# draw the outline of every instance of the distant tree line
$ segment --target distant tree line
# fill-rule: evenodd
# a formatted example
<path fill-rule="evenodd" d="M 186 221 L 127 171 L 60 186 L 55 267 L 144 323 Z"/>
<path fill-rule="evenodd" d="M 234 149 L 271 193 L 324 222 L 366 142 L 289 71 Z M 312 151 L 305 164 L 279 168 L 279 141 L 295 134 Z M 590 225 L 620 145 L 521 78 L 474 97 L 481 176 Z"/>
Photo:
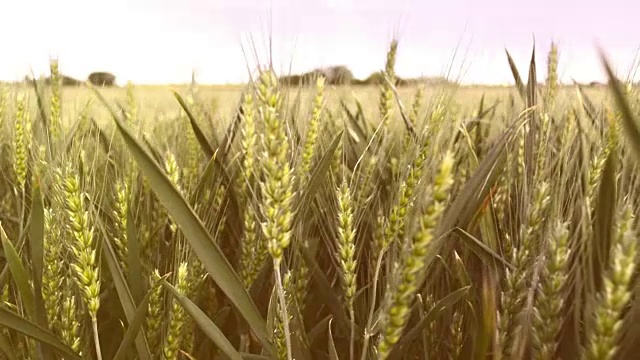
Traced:
<path fill-rule="evenodd" d="M 313 85 L 319 76 L 324 76 L 327 85 L 359 85 L 363 86 L 380 85 L 384 84 L 385 80 L 385 75 L 381 70 L 373 73 L 364 79 L 357 79 L 348 67 L 340 65 L 324 68 L 315 69 L 312 71 L 301 74 L 297 74 L 280 77 L 280 83 L 286 86 L 298 86 Z M 449 81 L 442 77 L 403 78 L 397 77 L 395 86 L 400 87 L 421 84 L 432 85 L 436 85 L 448 83 Z M 86 80 L 93 85 L 109 87 L 115 86 L 116 76 L 109 72 L 100 71 L 91 73 Z M 62 86 L 80 86 L 85 82 L 66 75 L 61 75 L 61 80 Z M 594 81 L 593 82 L 581 84 L 588 87 L 601 87 L 607 85 L 603 83 Z M 50 77 L 47 77 L 41 80 L 48 85 L 52 82 Z M 24 82 L 32 82 L 31 78 L 27 76 Z M 192 73 L 192 82 L 195 82 L 195 75 Z M 545 83 L 540 83 L 539 86 L 544 87 Z"/>
<path fill-rule="evenodd" d="M 312 71 L 301 74 L 297 74 L 279 77 L 281 84 L 289 86 L 313 85 L 318 76 L 324 76 L 327 84 L 332 85 L 380 85 L 385 82 L 384 73 L 380 71 L 372 73 L 365 79 L 357 79 L 349 68 L 345 66 L 335 66 L 331 67 L 316 69 Z M 406 79 L 398 77 L 394 85 L 398 87 L 419 84 L 439 84 L 448 82 L 443 78 L 436 78 L 432 77 L 426 78 L 416 78 Z"/>
<path fill-rule="evenodd" d="M 108 87 L 115 86 L 115 81 L 116 77 L 112 73 L 106 72 L 93 72 L 88 76 L 87 81 L 93 85 L 98 86 L 103 86 Z M 80 86 L 85 82 L 66 75 L 60 74 L 62 86 Z M 47 85 L 50 85 L 52 80 L 51 77 L 46 77 L 41 80 Z M 30 77 L 26 76 L 24 81 L 28 83 L 34 80 Z"/>

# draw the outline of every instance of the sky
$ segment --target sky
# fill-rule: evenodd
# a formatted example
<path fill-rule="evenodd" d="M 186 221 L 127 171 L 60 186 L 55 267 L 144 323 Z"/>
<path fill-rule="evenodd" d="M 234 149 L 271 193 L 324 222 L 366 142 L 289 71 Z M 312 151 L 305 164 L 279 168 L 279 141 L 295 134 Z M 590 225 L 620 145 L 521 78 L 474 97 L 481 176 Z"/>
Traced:
<path fill-rule="evenodd" d="M 50 58 L 58 58 L 62 73 L 84 80 L 91 71 L 109 71 L 116 75 L 118 83 L 160 84 L 189 82 L 194 69 L 198 83 L 215 84 L 245 82 L 257 63 L 266 65 L 269 60 L 269 36 L 272 36 L 272 57 L 275 68 L 280 74 L 305 72 L 315 68 L 334 65 L 347 65 L 359 79 L 383 68 L 390 39 L 397 38 L 399 42 L 396 71 L 400 77 L 443 76 L 468 84 L 513 84 L 504 49 L 510 52 L 522 73 L 526 73 L 534 42 L 540 78 L 545 77 L 544 64 L 552 40 L 559 46 L 559 74 L 562 81 L 601 81 L 605 79 L 597 49 L 602 47 L 621 77 L 626 77 L 635 69 L 640 47 L 640 27 L 635 26 L 640 4 L 631 0 L 547 0 L 525 1 L 501 0 L 448 0 L 431 2 L 426 0 L 149 0 L 0 0 L 0 80 L 20 80 L 33 69 L 36 75 L 46 74 Z"/>

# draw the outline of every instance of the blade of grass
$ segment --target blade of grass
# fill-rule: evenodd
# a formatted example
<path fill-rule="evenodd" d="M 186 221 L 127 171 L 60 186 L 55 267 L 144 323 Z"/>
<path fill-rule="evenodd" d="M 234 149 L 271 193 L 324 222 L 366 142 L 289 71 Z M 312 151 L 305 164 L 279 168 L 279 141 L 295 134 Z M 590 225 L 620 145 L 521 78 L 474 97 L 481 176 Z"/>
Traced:
<path fill-rule="evenodd" d="M 583 86 L 582 86 L 574 80 L 574 84 L 578 90 L 579 100 L 583 108 L 590 119 L 592 123 L 598 130 L 598 131 L 602 131 L 602 124 L 598 120 L 596 113 L 597 113 L 596 107 L 587 95 L 585 91 Z"/>
<path fill-rule="evenodd" d="M 480 163 L 470 179 L 466 182 L 445 213 L 440 226 L 441 233 L 449 231 L 456 227 L 466 229 L 488 195 L 490 190 L 495 184 L 497 177 L 503 169 L 506 156 L 507 145 L 516 132 L 516 130 L 527 120 L 523 117 L 516 121 L 506 130 L 501 134 L 498 140 L 490 149 Z"/>
<path fill-rule="evenodd" d="M 98 134 L 98 139 L 101 146 L 105 154 L 110 154 L 113 152 L 114 148 L 111 140 L 98 124 L 96 119 L 92 117 L 93 123 L 92 121 L 92 126 Z"/>
<path fill-rule="evenodd" d="M 607 75 L 609 78 L 609 87 L 613 93 L 617 105 L 622 114 L 623 126 L 627 137 L 632 147 L 636 153 L 637 157 L 640 157 L 640 123 L 631 108 L 629 101 L 624 93 L 620 82 L 614 74 L 612 69 L 602 50 L 600 50 L 600 54 L 601 60 L 604 65 Z"/>
<path fill-rule="evenodd" d="M 527 99 L 526 98 L 526 91 L 525 86 L 515 64 L 509 52 L 505 49 L 506 54 L 510 68 L 516 84 L 516 87 L 523 100 Z"/>
<path fill-rule="evenodd" d="M 147 148 L 147 149 L 151 155 L 152 155 L 154 160 L 159 164 L 163 164 L 163 157 L 161 154 L 151 142 L 147 135 L 143 134 L 142 139 Z"/>
<path fill-rule="evenodd" d="M 39 183 L 35 182 L 33 190 L 31 211 L 30 234 L 29 242 L 31 253 L 31 260 L 33 268 L 35 281 L 34 285 L 41 287 L 43 269 L 44 253 L 43 245 L 44 239 L 44 208 Z"/>
<path fill-rule="evenodd" d="M 127 279 L 129 283 L 134 302 L 139 304 L 143 297 L 144 282 L 142 276 L 142 270 L 140 245 L 133 215 L 130 207 L 127 210 L 127 259 L 127 267 L 128 273 Z"/>
<path fill-rule="evenodd" d="M 244 111 L 242 107 L 242 101 L 237 109 L 239 109 L 234 120 L 230 124 L 225 132 L 224 137 L 222 143 L 224 146 L 223 152 L 220 157 L 223 162 L 230 151 L 234 140 L 236 136 L 240 129 L 240 125 L 242 124 L 242 120 L 244 115 Z"/>
<path fill-rule="evenodd" d="M 214 155 L 214 150 L 201 129 L 197 123 L 195 117 L 184 100 L 181 95 L 176 92 L 177 91 L 172 90 L 174 96 L 177 100 L 189 119 L 192 128 L 196 137 L 196 138 L 200 145 L 201 149 L 205 156 L 209 159 Z"/>
<path fill-rule="evenodd" d="M 341 100 L 341 106 L 349 121 L 350 122 L 344 126 L 348 127 L 355 132 L 357 133 L 356 137 L 361 140 L 362 140 L 367 138 L 365 130 L 359 125 L 355 115 L 352 114 L 348 108 L 348 107 L 344 100 Z M 351 126 L 349 127 L 349 123 Z"/>
<path fill-rule="evenodd" d="M 197 183 L 190 195 L 190 200 L 194 203 L 199 197 L 202 191 L 206 188 L 210 188 L 212 182 L 213 176 L 217 167 L 221 170 L 218 166 L 219 164 L 215 161 L 219 150 L 215 150 L 213 156 L 209 160 L 202 174 L 199 178 Z"/>
<path fill-rule="evenodd" d="M 309 250 L 301 246 L 300 252 L 307 265 L 307 267 L 311 272 L 312 279 L 317 282 L 318 288 L 327 290 L 325 291 L 320 291 L 318 295 L 322 297 L 333 316 L 338 321 L 341 330 L 345 331 L 345 335 L 349 333 L 351 324 L 344 308 L 344 307 L 336 295 L 334 291 L 331 291 L 332 287 L 330 283 L 323 272 L 309 252 Z M 362 330 L 356 325 L 356 332 L 360 332 Z"/>
<path fill-rule="evenodd" d="M 339 358 L 335 345 L 331 328 L 331 324 L 332 322 L 330 319 L 328 326 L 328 343 L 329 359 L 332 360 L 339 360 Z"/>
<path fill-rule="evenodd" d="M 34 299 L 27 272 L 20 258 L 20 256 L 9 240 L 1 223 L 0 226 L 0 237 L 5 254 L 6 259 L 12 276 L 17 286 L 28 317 L 30 319 L 34 319 Z"/>
<path fill-rule="evenodd" d="M 47 330 L 3 307 L 0 307 L 0 325 L 7 328 L 14 330 L 39 342 L 48 344 L 62 353 L 67 360 L 82 360 L 73 350 L 58 340 L 57 336 Z"/>
<path fill-rule="evenodd" d="M 528 112 L 529 121 L 528 119 L 529 130 L 527 134 L 525 148 L 525 167 L 527 174 L 526 191 L 534 186 L 533 184 L 536 168 L 536 164 L 535 153 L 537 146 L 538 131 L 537 112 L 533 110 L 537 104 L 537 75 L 535 57 L 535 44 L 534 44 L 530 61 L 528 82 L 527 85 L 527 98 L 526 107 L 532 110 Z M 526 200 L 521 203 L 526 203 Z"/>
<path fill-rule="evenodd" d="M 162 280 L 161 283 L 176 299 L 210 340 L 227 356 L 232 360 L 242 360 L 242 357 L 225 336 L 225 335 L 208 317 L 202 310 L 187 297 L 179 292 L 165 280 Z"/>
<path fill-rule="evenodd" d="M 410 330 L 405 333 L 399 340 L 395 349 L 400 349 L 399 346 L 404 344 L 408 344 L 421 335 L 423 329 L 433 321 L 441 312 L 443 310 L 450 308 L 463 298 L 468 292 L 471 287 L 472 286 L 468 285 L 452 292 L 441 299 L 430 309 L 426 316 L 422 319 Z M 393 352 L 390 357 L 390 359 L 394 358 Z"/>
<path fill-rule="evenodd" d="M 260 355 L 250 354 L 245 353 L 241 353 L 242 359 L 247 360 L 271 360 L 271 358 Z"/>
<path fill-rule="evenodd" d="M 209 160 L 195 187 L 189 195 L 189 199 L 193 205 L 200 196 L 201 192 L 207 188 L 211 189 L 213 178 L 217 175 L 221 176 L 220 184 L 217 186 L 223 185 L 230 191 L 225 191 L 225 194 L 222 203 L 227 205 L 225 210 L 227 217 L 236 218 L 239 214 L 238 198 L 233 190 L 233 180 L 236 174 L 230 175 L 220 159 L 220 149 L 216 149 L 213 156 Z M 231 227 L 227 229 L 233 237 L 238 235 L 234 233 L 235 227 Z"/>
<path fill-rule="evenodd" d="M 331 315 L 328 315 L 324 317 L 324 318 L 314 325 L 308 333 L 307 336 L 309 340 L 309 343 L 311 347 L 315 340 L 324 332 L 325 326 L 331 321 L 332 321 Z"/>
<path fill-rule="evenodd" d="M 329 169 L 336 150 L 342 139 L 343 131 L 336 135 L 331 144 L 318 163 L 309 180 L 308 185 L 304 191 L 299 202 L 294 215 L 293 226 L 306 217 L 306 210 L 311 208 L 311 203 L 317 194 L 320 193 L 320 187 Z"/>
<path fill-rule="evenodd" d="M 413 140 L 417 140 L 417 135 L 415 130 L 413 126 L 406 115 L 406 111 L 395 86 L 389 79 L 387 75 L 385 75 L 384 78 L 388 87 L 391 89 L 393 93 L 399 108 L 401 116 L 405 125 L 405 127 L 408 132 Z"/>
<path fill-rule="evenodd" d="M 492 260 L 496 260 L 500 263 L 509 268 L 513 270 L 514 266 L 509 263 L 502 257 L 485 244 L 480 241 L 463 229 L 456 227 L 452 232 L 460 237 L 460 238 L 471 251 L 487 265 L 491 265 Z"/>
<path fill-rule="evenodd" d="M 64 147 L 65 151 L 66 154 L 70 154 L 74 140 L 78 138 L 76 134 L 80 128 L 80 126 L 85 118 L 79 118 L 72 124 L 74 125 L 70 126 L 68 131 L 65 135 L 65 140 L 64 138 L 65 143 Z"/>
<path fill-rule="evenodd" d="M 5 355 L 7 360 L 18 360 L 15 356 L 15 350 L 11 345 L 9 341 L 5 336 L 0 334 L 0 349 Z"/>
<path fill-rule="evenodd" d="M 363 133 L 367 133 L 369 129 L 368 125 L 369 125 L 364 115 L 363 107 L 362 104 L 358 98 L 354 96 L 356 104 L 357 112 L 355 118 L 357 122 L 359 120 L 362 124 Z"/>
<path fill-rule="evenodd" d="M 96 224 L 102 235 L 104 240 L 102 244 L 103 256 L 107 263 L 117 293 L 128 323 L 131 324 L 135 316 L 136 310 L 136 306 L 119 264 L 113 245 L 103 223 L 97 220 Z M 139 358 L 145 360 L 151 360 L 151 353 L 147 342 L 143 335 L 140 333 L 136 339 L 136 346 Z"/>
<path fill-rule="evenodd" d="M 507 145 L 514 135 L 516 131 L 527 119 L 522 117 L 517 120 L 506 130 L 501 134 L 498 140 L 491 148 L 482 160 L 471 177 L 464 185 L 445 212 L 441 222 L 438 226 L 438 235 L 434 241 L 433 246 L 433 250 L 428 253 L 427 265 L 431 263 L 434 257 L 439 253 L 441 248 L 447 244 L 448 236 L 440 236 L 448 233 L 453 229 L 457 227 L 466 229 L 470 226 L 475 214 L 477 214 L 484 201 L 489 193 L 490 189 L 494 186 L 499 174 L 503 169 L 506 156 Z M 421 286 L 426 279 L 426 271 L 420 275 L 419 286 Z M 436 278 L 439 276 L 438 272 L 440 268 L 436 267 L 436 273 L 431 275 Z"/>
<path fill-rule="evenodd" d="M 30 233 L 29 240 L 31 262 L 33 269 L 34 305 L 36 323 L 43 328 L 48 328 L 46 312 L 42 295 L 42 279 L 44 256 L 44 207 L 40 190 L 39 179 L 34 182 L 30 220 Z M 52 350 L 46 345 L 40 349 L 45 359 L 52 359 L 53 355 Z"/>
<path fill-rule="evenodd" d="M 112 360 L 125 360 L 128 352 L 134 342 L 138 337 L 139 330 L 146 319 L 148 302 L 150 296 L 154 287 L 152 283 L 151 288 L 140 302 L 131 321 L 130 322 L 121 342 Z M 168 274 L 163 277 L 164 279 L 170 275 Z"/>
<path fill-rule="evenodd" d="M 253 330 L 267 352 L 272 354 L 272 348 L 266 328 L 266 324 L 255 304 L 243 286 L 238 275 L 205 228 L 202 222 L 160 167 L 144 149 L 125 126 L 98 91 L 94 90 L 98 97 L 110 111 L 118 129 L 125 141 L 130 152 L 138 164 L 142 173 L 147 177 L 152 188 L 161 202 L 183 233 L 196 254 L 215 282 L 239 311 Z"/>
<path fill-rule="evenodd" d="M 49 122 L 47 117 L 47 113 L 45 109 L 44 97 L 43 96 L 40 88 L 38 82 L 32 70 L 32 77 L 31 82 L 35 92 L 37 101 L 37 106 L 39 114 L 39 117 L 42 123 L 43 129 L 48 129 Z M 47 142 L 50 143 L 50 141 Z"/>
<path fill-rule="evenodd" d="M 595 215 L 593 227 L 593 244 L 591 248 L 593 259 L 593 266 L 592 275 L 595 287 L 597 291 L 602 287 L 603 275 L 608 267 L 612 241 L 614 236 L 615 226 L 615 217 L 617 201 L 617 182 L 616 184 L 617 162 L 616 160 L 618 155 L 615 151 L 611 151 L 605 163 L 602 173 L 596 203 Z"/>

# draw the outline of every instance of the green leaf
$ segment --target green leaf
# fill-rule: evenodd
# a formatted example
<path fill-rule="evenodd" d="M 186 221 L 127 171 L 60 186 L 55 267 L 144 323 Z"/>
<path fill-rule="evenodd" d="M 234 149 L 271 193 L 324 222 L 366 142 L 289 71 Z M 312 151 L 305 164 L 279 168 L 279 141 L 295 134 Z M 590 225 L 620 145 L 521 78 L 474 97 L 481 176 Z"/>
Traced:
<path fill-rule="evenodd" d="M 635 115 L 623 90 L 620 82 L 615 76 L 611 67 L 601 49 L 600 51 L 600 55 L 609 79 L 609 86 L 612 91 L 618 107 L 622 114 L 623 126 L 627 137 L 633 148 L 636 153 L 636 157 L 640 157 L 640 123 Z"/>
<path fill-rule="evenodd" d="M 230 151 L 235 138 L 240 129 L 240 126 L 244 115 L 243 102 L 242 98 L 238 107 L 238 111 L 233 121 L 231 121 L 226 130 L 223 137 L 221 144 L 223 146 L 223 151 L 220 155 L 220 160 L 223 161 L 225 160 L 227 155 Z"/>
<path fill-rule="evenodd" d="M 464 229 L 468 228 L 472 223 L 474 218 L 480 208 L 504 167 L 507 145 L 514 135 L 516 131 L 526 119 L 521 117 L 511 125 L 508 129 L 503 132 L 484 157 L 470 178 L 461 188 L 447 209 L 437 229 L 437 236 L 433 243 L 433 251 L 429 252 L 426 264 L 430 264 L 435 256 L 439 253 L 441 248 L 446 245 L 449 238 L 448 236 L 440 236 L 448 234 L 453 229 L 457 227 Z M 425 281 L 427 273 L 423 272 L 420 276 L 419 285 Z M 439 277 L 440 267 L 435 268 L 436 273 L 429 276 Z"/>
<path fill-rule="evenodd" d="M 530 61 L 528 78 L 527 89 L 527 107 L 534 107 L 537 103 L 537 95 L 536 91 L 537 87 L 537 75 L 535 57 L 535 43 L 534 45 Z"/>
<path fill-rule="evenodd" d="M 79 130 L 81 124 L 85 118 L 79 117 L 68 129 L 64 139 L 65 143 L 64 146 L 65 152 L 67 155 L 71 152 L 74 141 L 79 137 L 75 135 Z"/>
<path fill-rule="evenodd" d="M 208 338 L 212 340 L 219 349 L 232 360 L 242 360 L 242 357 L 225 336 L 223 332 L 212 322 L 202 310 L 188 298 L 179 292 L 165 280 L 162 280 L 162 285 L 175 297 L 185 310 L 192 318 Z"/>
<path fill-rule="evenodd" d="M 331 144 L 318 163 L 310 178 L 307 186 L 303 193 L 296 209 L 293 222 L 294 226 L 299 221 L 305 218 L 306 213 L 304 210 L 309 209 L 312 201 L 319 192 L 320 188 L 333 159 L 336 150 L 342 139 L 343 131 L 336 135 Z"/>
<path fill-rule="evenodd" d="M 616 181 L 617 157 L 618 155 L 616 151 L 611 151 L 606 161 L 602 172 L 596 204 L 595 215 L 593 226 L 593 243 L 590 248 L 592 252 L 593 268 L 590 274 L 598 292 L 602 285 L 603 275 L 608 267 L 612 243 L 615 231 L 615 221 L 617 198 L 617 186 Z"/>
<path fill-rule="evenodd" d="M 253 354 L 241 353 L 242 359 L 247 360 L 270 360 L 273 359 L 265 356 L 257 355 Z"/>
<path fill-rule="evenodd" d="M 266 328 L 266 324 L 255 304 L 244 287 L 238 275 L 234 270 L 226 257 L 207 231 L 202 222 L 160 167 L 143 148 L 113 111 L 97 90 L 97 95 L 110 110 L 112 116 L 132 155 L 138 164 L 142 173 L 148 178 L 151 187 L 172 218 L 179 227 L 203 265 L 216 283 L 243 316 L 253 330 L 267 352 L 272 354 L 272 348 Z"/>
<path fill-rule="evenodd" d="M 220 151 L 217 148 L 213 155 L 209 160 L 196 185 L 189 196 L 189 199 L 194 203 L 199 197 L 203 190 L 208 188 L 211 189 L 212 183 L 215 175 L 219 175 L 223 178 L 219 182 L 228 189 L 233 188 L 231 177 L 226 170 L 223 163 L 219 158 Z M 233 191 L 227 191 L 223 200 L 223 203 L 230 202 L 229 206 L 237 206 L 237 199 L 232 195 Z"/>
<path fill-rule="evenodd" d="M 38 325 L 44 328 L 49 328 L 42 293 L 42 279 L 44 256 L 44 206 L 38 178 L 34 183 L 30 218 L 30 237 L 29 239 L 31 263 L 33 268 L 34 301 L 35 319 Z M 53 359 L 53 354 L 50 348 L 45 346 L 41 350 L 45 359 Z"/>
<path fill-rule="evenodd" d="M 349 128 L 349 124 L 351 125 L 352 129 L 356 132 L 356 136 L 359 140 L 363 140 L 367 138 L 366 133 L 366 129 L 364 129 L 359 125 L 355 115 L 352 114 L 348 108 L 348 107 L 344 100 L 341 100 L 341 105 L 343 109 L 344 113 L 345 113 L 349 122 L 349 123 L 344 125 Z M 359 101 L 357 105 L 360 105 Z"/>
<path fill-rule="evenodd" d="M 424 318 L 419 321 L 413 328 L 405 333 L 399 340 L 395 349 L 398 349 L 400 345 L 411 343 L 416 337 L 420 335 L 425 326 L 429 325 L 443 310 L 450 308 L 463 298 L 468 292 L 471 287 L 472 286 L 468 285 L 452 292 L 437 302 Z"/>
<path fill-rule="evenodd" d="M 72 349 L 65 345 L 53 334 L 47 330 L 3 307 L 0 307 L 0 325 L 7 328 L 14 330 L 39 342 L 47 344 L 60 351 L 64 355 L 66 360 L 82 360 Z"/>
<path fill-rule="evenodd" d="M 153 285 L 141 301 L 136 310 L 134 316 L 131 320 L 125 333 L 122 341 L 112 360 L 125 360 L 128 352 L 131 346 L 138 337 L 139 330 L 146 319 L 148 308 L 148 301 L 154 287 Z M 166 274 L 164 278 L 170 275 Z"/>
<path fill-rule="evenodd" d="M 390 80 L 387 74 L 384 77 L 387 87 L 392 90 L 402 118 L 405 125 L 405 128 L 411 137 L 413 141 L 417 141 L 417 136 L 416 132 L 407 115 L 406 116 L 406 111 L 395 86 Z"/>
<path fill-rule="evenodd" d="M 153 157 L 153 158 L 158 164 L 162 164 L 163 162 L 163 157 L 156 147 L 153 144 L 146 134 L 142 134 L 142 140 L 146 146 L 148 150 Z"/>
<path fill-rule="evenodd" d="M 0 351 L 2 351 L 5 355 L 7 359 L 8 360 L 16 360 L 15 354 L 15 350 L 12 346 L 9 339 L 8 339 L 3 335 L 5 334 L 0 334 Z"/>
<path fill-rule="evenodd" d="M 0 237 L 10 271 L 13 278 L 19 290 L 21 299 L 24 304 L 27 314 L 30 319 L 34 319 L 34 302 L 33 293 L 29 281 L 29 277 L 19 255 L 9 240 L 1 224 L 0 225 Z"/>
<path fill-rule="evenodd" d="M 93 121 L 92 124 L 98 135 L 99 144 L 100 144 L 105 154 L 110 154 L 113 150 L 114 149 L 112 140 L 102 129 L 98 124 L 96 119 L 92 117 Z"/>
<path fill-rule="evenodd" d="M 319 291 L 317 295 L 323 298 L 323 301 L 326 305 L 343 330 L 348 331 L 350 328 L 351 324 L 343 305 L 332 289 L 331 284 L 320 267 L 319 267 L 314 258 L 310 253 L 308 248 L 300 247 L 300 253 L 305 261 L 313 279 L 317 284 L 319 289 L 326 289 L 323 291 Z M 361 331 L 356 324 L 356 330 L 357 332 Z"/>
<path fill-rule="evenodd" d="M 532 110 L 528 112 L 528 116 L 529 130 L 526 135 L 525 144 L 525 166 L 527 178 L 526 180 L 527 188 L 533 188 L 534 184 L 533 184 L 536 167 L 535 152 L 537 148 L 537 141 L 539 130 L 539 125 L 537 119 L 537 112 Z M 535 44 L 532 52 L 529 69 L 529 75 L 527 87 L 527 97 L 526 105 L 528 109 L 533 109 L 537 104 L 537 79 L 535 57 Z M 525 197 L 525 192 L 522 192 L 522 196 Z"/>
<path fill-rule="evenodd" d="M 310 329 L 307 335 L 310 345 L 312 345 L 316 340 L 320 336 L 324 333 L 325 325 L 326 327 L 329 322 L 333 320 L 332 319 L 331 315 L 327 315 L 321 320 L 314 324 L 313 328 Z"/>
<path fill-rule="evenodd" d="M 104 239 L 102 248 L 104 257 L 111 274 L 113 282 L 128 323 L 131 324 L 135 317 L 136 311 L 136 306 L 117 259 L 116 253 L 111 242 L 111 238 L 106 231 L 102 222 L 97 220 L 96 224 Z M 136 339 L 136 346 L 139 358 L 146 360 L 151 360 L 151 355 L 148 344 L 140 333 Z"/>
<path fill-rule="evenodd" d="M 182 97 L 177 92 L 172 90 L 174 96 L 180 104 L 189 119 L 192 128 L 196 137 L 196 138 L 200 145 L 201 149 L 205 156 L 209 159 L 214 155 L 214 150 L 201 129 L 197 123 L 195 117 Z"/>
<path fill-rule="evenodd" d="M 526 91 L 525 86 L 514 62 L 509 52 L 505 49 L 506 54 L 510 68 L 516 84 L 516 87 L 523 100 L 527 99 L 526 98 Z"/>
<path fill-rule="evenodd" d="M 42 279 L 44 255 L 43 243 L 44 241 L 44 208 L 39 184 L 37 181 L 34 185 L 33 191 L 31 211 L 30 234 L 30 240 L 31 260 L 34 271 L 34 277 L 37 283 L 41 284 Z"/>
<path fill-rule="evenodd" d="M 590 119 L 592 124 L 600 131 L 602 130 L 602 125 L 603 124 L 599 123 L 600 119 L 597 115 L 597 111 L 595 106 L 586 93 L 583 86 L 578 83 L 574 79 L 574 84 L 578 90 L 578 100 L 582 106 L 585 112 Z"/>
<path fill-rule="evenodd" d="M 364 132 L 367 133 L 369 129 L 369 124 L 364 115 L 363 107 L 362 104 L 358 98 L 355 98 L 356 106 L 357 109 L 356 120 L 359 120 L 362 124 Z"/>
<path fill-rule="evenodd" d="M 331 323 L 332 321 L 330 319 L 328 326 L 328 343 L 329 359 L 332 360 L 339 360 L 339 358 L 335 345 L 331 328 Z"/>
<path fill-rule="evenodd" d="M 127 208 L 127 266 L 128 274 L 127 279 L 128 279 L 133 299 L 137 304 L 141 301 L 144 291 L 144 283 L 143 279 L 140 249 L 140 245 L 135 224 L 134 217 L 131 211 L 130 204 Z"/>
<path fill-rule="evenodd" d="M 39 112 L 39 117 L 42 123 L 43 129 L 47 129 L 50 127 L 48 126 L 49 122 L 47 117 L 47 113 L 45 109 L 45 104 L 44 97 L 41 92 L 38 84 L 38 80 L 36 78 L 34 73 L 32 71 L 32 77 L 31 82 L 35 92 L 37 101 L 37 105 Z"/>
<path fill-rule="evenodd" d="M 466 231 L 458 227 L 457 227 L 452 231 L 459 236 L 468 248 L 486 264 L 491 264 L 491 260 L 496 260 L 505 266 L 509 268 L 514 269 L 514 267 L 502 257 L 495 252 L 488 246 L 477 239 Z"/>
<path fill-rule="evenodd" d="M 469 180 L 466 181 L 446 211 L 441 223 L 440 228 L 440 232 L 447 232 L 456 227 L 467 228 L 476 214 L 504 167 L 507 145 L 518 129 L 526 119 L 520 118 L 501 134 L 498 139 L 489 150 L 476 169 Z"/>

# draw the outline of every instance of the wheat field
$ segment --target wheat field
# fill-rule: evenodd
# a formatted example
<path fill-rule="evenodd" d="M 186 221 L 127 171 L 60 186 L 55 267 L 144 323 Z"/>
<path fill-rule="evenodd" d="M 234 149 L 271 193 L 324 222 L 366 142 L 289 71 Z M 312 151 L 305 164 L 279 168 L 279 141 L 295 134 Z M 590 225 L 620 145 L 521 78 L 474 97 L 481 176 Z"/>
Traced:
<path fill-rule="evenodd" d="M 342 359 L 633 359 L 638 350 L 639 290 L 636 276 L 639 205 L 637 160 L 640 155 L 640 93 L 613 76 L 607 89 L 557 84 L 557 49 L 553 46 L 545 64 L 513 64 L 507 53 L 504 66 L 511 66 L 515 87 L 418 86 L 394 88 L 397 42 L 391 42 L 384 71 L 387 82 L 379 87 L 330 86 L 322 77 L 305 87 L 281 87 L 276 74 L 264 67 L 247 86 L 128 86 L 121 88 L 61 87 L 57 62 L 51 62 L 51 83 L 0 86 L 0 357 L 4 359 Z M 538 67 L 546 67 L 547 79 L 537 79 Z M 524 77 L 515 69 L 527 66 Z"/>

